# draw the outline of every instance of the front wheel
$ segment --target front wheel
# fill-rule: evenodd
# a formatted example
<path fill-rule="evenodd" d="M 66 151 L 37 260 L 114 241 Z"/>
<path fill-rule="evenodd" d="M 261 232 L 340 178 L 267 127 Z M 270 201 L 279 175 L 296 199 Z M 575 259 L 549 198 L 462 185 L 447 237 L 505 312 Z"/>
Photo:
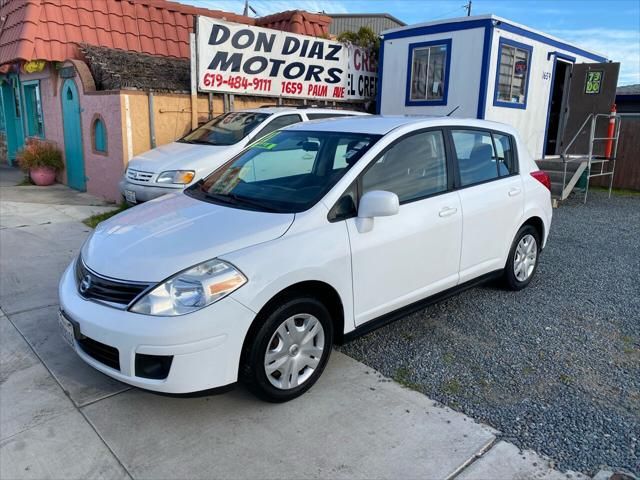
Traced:
<path fill-rule="evenodd" d="M 242 367 L 244 379 L 250 389 L 262 399 L 273 402 L 284 402 L 302 395 L 317 381 L 325 367 L 331 353 L 333 337 L 333 325 L 328 311 L 322 303 L 313 298 L 301 297 L 288 300 L 271 312 L 247 346 Z"/>
<path fill-rule="evenodd" d="M 535 228 L 530 225 L 524 225 L 518 232 L 513 242 L 505 268 L 504 275 L 504 282 L 508 289 L 515 290 L 520 290 L 526 287 L 531 281 L 537 269 L 541 244 L 539 234 Z"/>

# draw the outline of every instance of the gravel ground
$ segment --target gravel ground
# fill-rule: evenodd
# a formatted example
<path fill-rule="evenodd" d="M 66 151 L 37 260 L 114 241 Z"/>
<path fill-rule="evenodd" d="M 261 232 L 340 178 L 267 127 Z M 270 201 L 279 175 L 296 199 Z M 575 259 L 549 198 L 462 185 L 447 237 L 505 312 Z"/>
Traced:
<path fill-rule="evenodd" d="M 523 448 L 529 448 L 548 456 L 563 470 L 572 469 L 593 475 L 604 466 L 627 469 L 638 475 L 640 466 L 640 195 L 615 195 L 609 200 L 601 191 L 593 191 L 586 206 L 577 199 L 571 199 L 555 211 L 548 247 L 543 252 L 537 274 L 529 287 L 520 292 L 503 291 L 496 284 L 477 288 L 416 313 L 341 347 L 342 351 L 404 384 L 436 400 L 500 430 L 504 438 Z"/>

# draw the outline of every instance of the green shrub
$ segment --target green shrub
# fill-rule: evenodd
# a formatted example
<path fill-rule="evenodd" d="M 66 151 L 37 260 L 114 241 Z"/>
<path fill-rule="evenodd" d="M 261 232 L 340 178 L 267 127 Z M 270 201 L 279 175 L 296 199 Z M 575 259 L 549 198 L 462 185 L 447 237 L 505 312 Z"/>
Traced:
<path fill-rule="evenodd" d="M 18 163 L 21 169 L 27 172 L 32 169 L 40 167 L 48 167 L 54 169 L 56 172 L 64 169 L 61 150 L 53 143 L 40 140 L 30 139 L 22 150 L 18 154 Z"/>

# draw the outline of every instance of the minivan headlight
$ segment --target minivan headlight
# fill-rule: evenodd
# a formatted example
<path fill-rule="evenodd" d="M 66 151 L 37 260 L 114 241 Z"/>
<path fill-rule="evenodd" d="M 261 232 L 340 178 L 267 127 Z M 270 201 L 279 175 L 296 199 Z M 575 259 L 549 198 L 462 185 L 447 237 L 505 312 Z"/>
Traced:
<path fill-rule="evenodd" d="M 247 282 L 246 277 L 232 265 L 221 260 L 214 259 L 200 264 L 177 274 L 158 285 L 135 302 L 129 310 L 135 313 L 158 316 L 176 316 L 186 314 L 203 308 L 223 298 L 242 286 Z"/>
<path fill-rule="evenodd" d="M 182 184 L 186 184 L 190 183 L 193 179 L 195 175 L 195 171 L 189 170 L 175 170 L 173 171 L 165 171 L 159 174 L 156 181 L 157 183 L 161 183 Z"/>

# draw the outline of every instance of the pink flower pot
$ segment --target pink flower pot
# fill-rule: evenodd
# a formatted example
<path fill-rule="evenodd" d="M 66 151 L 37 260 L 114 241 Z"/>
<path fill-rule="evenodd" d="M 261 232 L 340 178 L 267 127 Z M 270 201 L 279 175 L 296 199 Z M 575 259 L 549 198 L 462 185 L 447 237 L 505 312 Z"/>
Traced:
<path fill-rule="evenodd" d="M 55 181 L 56 175 L 56 171 L 49 167 L 38 167 L 30 169 L 30 176 L 32 180 L 36 185 L 41 186 L 45 186 L 52 185 Z"/>

